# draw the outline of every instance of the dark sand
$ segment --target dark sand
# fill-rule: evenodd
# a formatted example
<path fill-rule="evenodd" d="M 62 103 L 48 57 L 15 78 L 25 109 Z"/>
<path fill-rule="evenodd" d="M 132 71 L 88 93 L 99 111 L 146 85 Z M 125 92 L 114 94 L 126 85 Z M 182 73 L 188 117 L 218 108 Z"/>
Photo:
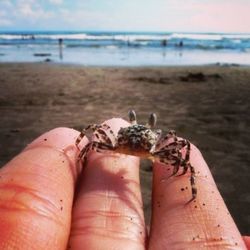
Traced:
<path fill-rule="evenodd" d="M 4 164 L 16 154 L 28 143 L 43 132 L 59 126 L 68 126 L 79 130 L 90 123 L 100 123 L 106 119 L 113 117 L 120 117 L 127 118 L 127 111 L 132 108 L 137 111 L 139 120 L 143 123 L 147 120 L 149 112 L 155 111 L 159 118 L 158 127 L 164 130 L 175 129 L 180 136 L 187 138 L 199 147 L 210 167 L 220 191 L 242 234 L 250 234 L 250 155 L 249 151 L 250 139 L 250 68 L 225 66 L 150 68 L 89 68 L 77 66 L 64 66 L 49 64 L 0 64 L 0 112 L 1 116 L 0 131 L 1 148 L 0 153 L 0 164 Z M 151 173 L 148 163 L 143 160 L 141 173 L 147 221 L 150 213 Z"/>

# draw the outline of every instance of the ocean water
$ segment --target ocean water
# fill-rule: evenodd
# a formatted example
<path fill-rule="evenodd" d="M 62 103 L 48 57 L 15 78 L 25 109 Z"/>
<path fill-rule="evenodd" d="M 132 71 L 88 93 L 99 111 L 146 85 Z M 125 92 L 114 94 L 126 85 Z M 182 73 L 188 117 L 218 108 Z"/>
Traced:
<path fill-rule="evenodd" d="M 189 33 L 164 33 L 122 32 L 55 32 L 32 32 L 0 32 L 0 62 L 33 62 L 50 61 L 60 63 L 66 63 L 81 64 L 91 66 L 153 66 L 176 65 L 196 65 L 220 63 L 223 64 L 237 64 L 250 65 L 250 34 L 233 34 Z M 59 43 L 59 39 L 63 39 L 60 47 Z"/>

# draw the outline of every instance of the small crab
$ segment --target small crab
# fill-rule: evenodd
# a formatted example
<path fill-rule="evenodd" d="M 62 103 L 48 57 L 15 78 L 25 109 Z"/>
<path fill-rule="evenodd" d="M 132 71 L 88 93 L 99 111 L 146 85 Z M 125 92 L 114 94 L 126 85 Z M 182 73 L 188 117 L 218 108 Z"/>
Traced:
<path fill-rule="evenodd" d="M 136 115 L 135 111 L 131 110 L 129 113 L 129 119 L 132 125 L 119 129 L 117 137 L 107 124 L 98 125 L 94 124 L 88 126 L 84 129 L 82 131 L 76 140 L 75 144 L 80 151 L 79 155 L 79 159 L 86 159 L 89 150 L 95 150 L 96 152 L 100 152 L 104 150 L 109 150 L 124 154 L 138 156 L 144 158 L 148 158 L 154 161 L 157 160 L 163 163 L 173 165 L 173 172 L 171 176 L 176 175 L 180 167 L 183 167 L 183 172 L 177 176 L 184 175 L 190 168 L 190 180 L 192 193 L 192 197 L 188 203 L 194 200 L 197 195 L 197 190 L 195 184 L 195 169 L 189 162 L 191 149 L 189 140 L 183 139 L 179 139 L 176 135 L 175 131 L 171 130 L 164 136 L 162 136 L 162 131 L 158 129 L 154 129 L 157 119 L 156 114 L 152 113 L 149 117 L 148 123 L 144 125 L 137 124 Z M 93 132 L 93 139 L 82 149 L 79 148 L 79 144 L 90 128 Z M 184 148 L 186 149 L 183 157 L 182 151 Z"/>

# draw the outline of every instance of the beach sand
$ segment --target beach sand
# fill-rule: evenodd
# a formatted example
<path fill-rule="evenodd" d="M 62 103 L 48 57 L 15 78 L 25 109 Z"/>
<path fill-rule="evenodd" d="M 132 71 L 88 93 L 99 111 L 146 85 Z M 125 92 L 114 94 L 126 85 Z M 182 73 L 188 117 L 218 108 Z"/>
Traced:
<path fill-rule="evenodd" d="M 132 108 L 138 112 L 138 120 L 144 123 L 147 119 L 150 112 L 156 112 L 158 116 L 158 127 L 166 131 L 170 129 L 176 130 L 179 136 L 187 138 L 200 148 L 212 172 L 220 191 L 242 234 L 250 234 L 250 173 L 249 169 L 250 163 L 249 147 L 250 143 L 250 68 L 244 67 L 223 65 L 191 67 L 119 68 L 102 68 L 60 65 L 42 63 L 38 64 L 0 64 L 0 112 L 1 116 L 0 131 L 1 148 L 0 153 L 0 161 L 1 165 L 7 162 L 27 144 L 40 134 L 55 127 L 63 126 L 72 127 L 79 130 L 90 123 L 100 123 L 107 119 L 114 117 L 121 117 L 127 119 L 127 111 Z M 148 222 L 150 214 L 151 179 L 152 173 L 148 161 L 142 161 L 141 177 L 146 215 Z"/>

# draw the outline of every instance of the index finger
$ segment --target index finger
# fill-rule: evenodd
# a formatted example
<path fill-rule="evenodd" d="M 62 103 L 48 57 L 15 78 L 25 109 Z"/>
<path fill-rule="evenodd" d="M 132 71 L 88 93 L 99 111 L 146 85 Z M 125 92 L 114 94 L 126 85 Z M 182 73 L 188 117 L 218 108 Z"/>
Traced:
<path fill-rule="evenodd" d="M 1 231 L 0 236 L 0 249 L 65 249 L 67 244 L 70 229 L 71 215 L 75 182 L 80 169 L 75 164 L 78 151 L 75 146 L 75 141 L 80 132 L 71 129 L 65 128 L 58 128 L 44 134 L 31 143 L 27 148 L 8 163 L 0 171 L 0 227 Z"/>
<path fill-rule="evenodd" d="M 208 249 L 212 248 L 221 249 L 247 249 L 236 226 L 217 188 L 209 169 L 200 152 L 195 146 L 191 145 L 191 150 L 190 161 L 196 172 L 196 176 L 197 198 L 191 202 L 187 204 L 191 197 L 191 187 L 189 179 L 189 174 L 178 176 L 169 177 L 172 173 L 172 167 L 157 163 L 154 166 L 153 181 L 153 212 L 151 226 L 150 245 L 150 249 L 201 249 L 205 248 Z"/>

